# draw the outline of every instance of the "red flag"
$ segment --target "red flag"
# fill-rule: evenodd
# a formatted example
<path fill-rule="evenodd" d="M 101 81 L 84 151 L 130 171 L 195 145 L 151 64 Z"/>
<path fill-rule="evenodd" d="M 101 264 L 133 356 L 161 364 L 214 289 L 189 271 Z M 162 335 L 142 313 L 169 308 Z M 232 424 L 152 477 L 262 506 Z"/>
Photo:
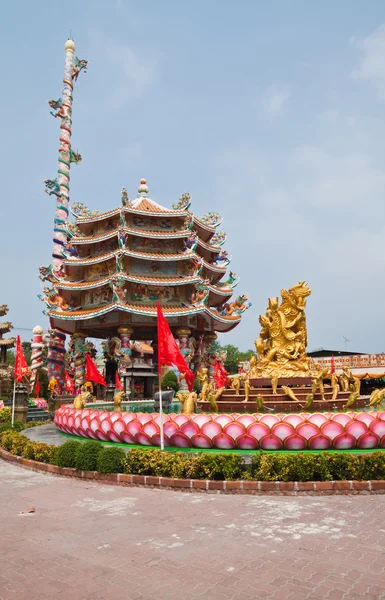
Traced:
<path fill-rule="evenodd" d="M 192 391 L 194 382 L 194 375 L 188 367 L 184 358 L 173 336 L 167 321 L 164 316 L 159 302 L 157 302 L 157 314 L 158 336 L 158 371 L 160 374 L 162 365 L 170 366 L 174 365 L 185 378 L 189 391 Z"/>
<path fill-rule="evenodd" d="M 14 374 L 14 378 L 17 382 L 21 382 L 24 376 L 29 374 L 29 368 L 26 361 L 20 339 L 20 335 L 17 336 L 16 351 L 15 363 Z"/>
<path fill-rule="evenodd" d="M 229 373 L 227 371 L 224 366 L 220 361 L 216 360 L 215 359 L 214 366 L 214 379 L 217 390 L 223 387 L 230 386 L 230 382 L 228 378 Z"/>
<path fill-rule="evenodd" d="M 75 394 L 75 387 L 73 379 L 71 379 L 71 378 L 66 370 L 64 371 L 65 379 L 65 387 L 66 391 L 73 394 L 74 392 Z"/>
<path fill-rule="evenodd" d="M 119 376 L 118 371 L 116 371 L 115 378 L 115 387 L 122 390 L 123 388 L 123 386 L 120 380 Z"/>
<path fill-rule="evenodd" d="M 331 361 L 331 368 L 330 373 L 333 374 L 335 373 L 335 365 L 334 354 L 332 354 Z"/>
<path fill-rule="evenodd" d="M 40 387 L 40 382 L 38 373 L 37 372 L 36 378 L 35 393 L 35 397 L 37 398 L 39 397 Z"/>
<path fill-rule="evenodd" d="M 106 386 L 106 384 L 105 380 L 99 371 L 96 365 L 87 352 L 86 355 L 86 380 L 88 381 L 92 381 L 101 385 Z"/>

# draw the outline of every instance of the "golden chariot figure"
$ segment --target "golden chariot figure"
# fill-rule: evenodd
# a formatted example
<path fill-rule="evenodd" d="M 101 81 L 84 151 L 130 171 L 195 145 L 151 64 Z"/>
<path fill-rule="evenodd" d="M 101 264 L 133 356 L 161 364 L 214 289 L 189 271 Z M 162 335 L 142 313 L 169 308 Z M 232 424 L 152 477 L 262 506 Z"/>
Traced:
<path fill-rule="evenodd" d="M 255 346 L 258 357 L 257 362 L 253 369 L 253 376 L 266 378 L 291 377 L 310 377 L 309 359 L 306 354 L 307 340 L 307 334 L 305 310 L 306 306 L 306 298 L 312 293 L 306 282 L 302 281 L 288 290 L 281 289 L 281 304 L 278 297 L 268 299 L 268 307 L 265 315 L 260 315 L 261 333 L 255 342 Z"/>

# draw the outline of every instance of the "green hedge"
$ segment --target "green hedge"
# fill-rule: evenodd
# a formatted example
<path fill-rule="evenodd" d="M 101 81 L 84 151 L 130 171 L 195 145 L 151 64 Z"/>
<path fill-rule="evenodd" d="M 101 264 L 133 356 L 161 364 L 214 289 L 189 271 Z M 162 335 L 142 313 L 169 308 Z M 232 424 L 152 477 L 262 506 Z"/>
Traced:
<path fill-rule="evenodd" d="M 151 449 L 132 449 L 126 454 L 120 447 L 105 447 L 97 441 L 82 442 L 70 440 L 59 447 L 32 441 L 13 429 L 0 432 L 0 444 L 4 449 L 12 454 L 39 461 L 82 470 L 97 470 L 102 473 L 112 473 L 123 472 L 131 474 L 151 475 L 165 477 L 224 480 L 293 481 L 385 480 L 385 452 L 375 452 L 371 454 L 329 453 L 312 454 L 307 452 L 289 454 L 257 452 L 253 454 L 249 463 L 245 463 L 244 457 L 234 454 L 199 454 L 175 452 L 163 452 Z"/>

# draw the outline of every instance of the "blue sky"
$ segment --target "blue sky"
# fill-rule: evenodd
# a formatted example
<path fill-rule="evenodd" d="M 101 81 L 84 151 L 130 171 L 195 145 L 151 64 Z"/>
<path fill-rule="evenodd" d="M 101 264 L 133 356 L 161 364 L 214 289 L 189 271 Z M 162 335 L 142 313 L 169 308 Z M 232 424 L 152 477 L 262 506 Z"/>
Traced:
<path fill-rule="evenodd" d="M 278 295 L 280 290 L 306 278 L 314 292 L 308 302 L 309 347 L 344 348 L 344 335 L 351 350 L 374 352 L 384 351 L 385 326 L 383 303 L 385 291 L 385 118 L 385 4 L 381 1 L 288 1 L 220 0 L 185 2 L 169 0 L 46 3 L 14 1 L 3 6 L 0 42 L 4 63 L 0 103 L 2 119 L 2 193 L 0 224 L 2 248 L 0 301 L 10 304 L 9 317 L 18 328 L 47 327 L 43 304 L 35 297 L 41 290 L 37 266 L 50 264 L 54 200 L 44 194 L 43 179 L 56 177 L 59 123 L 49 115 L 48 99 L 60 97 L 65 43 L 71 29 L 79 57 L 89 60 L 88 72 L 80 75 L 74 95 L 72 148 L 80 150 L 84 162 L 71 170 L 71 199 L 102 211 L 119 205 L 122 185 L 133 198 L 140 178 L 146 176 L 153 199 L 169 207 L 185 190 L 193 194 L 192 210 L 199 216 L 211 209 L 221 212 L 233 269 L 242 277 L 238 290 L 247 293 L 253 305 L 239 327 L 220 341 L 250 348 L 259 332 L 258 314 L 265 311 L 268 296 Z M 29 331 L 20 331 L 23 339 L 30 339 Z"/>

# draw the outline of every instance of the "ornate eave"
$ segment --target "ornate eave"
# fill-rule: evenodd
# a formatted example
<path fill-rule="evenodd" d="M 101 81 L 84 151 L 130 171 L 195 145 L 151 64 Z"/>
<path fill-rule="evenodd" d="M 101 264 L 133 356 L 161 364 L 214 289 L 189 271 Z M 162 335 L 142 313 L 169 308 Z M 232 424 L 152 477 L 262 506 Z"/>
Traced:
<path fill-rule="evenodd" d="M 14 346 L 16 342 L 16 338 L 4 338 L 6 339 L 0 338 L 0 346 L 7 347 L 12 347 Z"/>
<path fill-rule="evenodd" d="M 168 239 L 185 238 L 192 234 L 190 230 L 170 231 L 152 231 L 125 226 L 121 226 L 120 230 L 130 235 L 147 238 L 160 239 Z M 119 230 L 115 229 L 113 230 L 101 235 L 97 235 L 80 237 L 75 236 L 71 238 L 71 244 L 76 245 L 93 244 L 105 241 L 118 236 Z M 219 247 L 215 250 L 218 251 Z"/>
<path fill-rule="evenodd" d="M 173 277 L 155 277 L 131 275 L 123 273 L 119 273 L 115 275 L 118 275 L 120 279 L 133 283 L 141 283 L 150 285 L 163 287 L 166 286 L 179 286 L 198 283 L 201 281 L 201 277 L 197 276 Z M 70 282 L 65 280 L 55 283 L 55 287 L 58 289 L 75 291 L 76 290 L 86 290 L 95 288 L 110 284 L 114 280 L 114 275 L 110 275 L 109 276 L 95 280 L 79 282 Z"/>
<path fill-rule="evenodd" d="M 63 264 L 70 266 L 83 266 L 100 263 L 108 260 L 117 256 L 122 256 L 122 255 L 145 260 L 158 261 L 168 261 L 172 260 L 178 261 L 192 259 L 198 259 L 198 258 L 195 252 L 189 252 L 177 254 L 164 254 L 140 252 L 126 249 L 122 249 L 106 253 L 106 254 L 88 258 L 80 258 L 76 257 L 72 258 L 67 258 L 63 260 Z"/>

